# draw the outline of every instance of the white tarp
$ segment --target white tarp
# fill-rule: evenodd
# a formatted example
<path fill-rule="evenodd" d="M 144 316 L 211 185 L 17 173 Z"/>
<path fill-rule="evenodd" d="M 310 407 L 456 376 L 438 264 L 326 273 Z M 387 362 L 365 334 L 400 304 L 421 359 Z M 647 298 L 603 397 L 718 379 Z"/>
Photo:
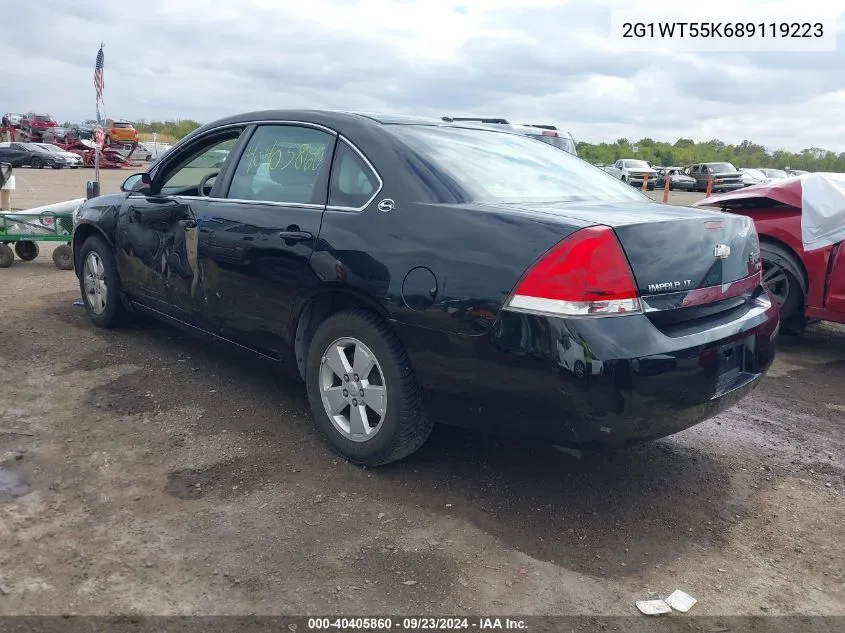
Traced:
<path fill-rule="evenodd" d="M 845 174 L 837 173 L 814 173 L 801 176 L 802 198 L 802 209 L 801 226 L 804 251 L 816 250 L 845 240 Z"/>

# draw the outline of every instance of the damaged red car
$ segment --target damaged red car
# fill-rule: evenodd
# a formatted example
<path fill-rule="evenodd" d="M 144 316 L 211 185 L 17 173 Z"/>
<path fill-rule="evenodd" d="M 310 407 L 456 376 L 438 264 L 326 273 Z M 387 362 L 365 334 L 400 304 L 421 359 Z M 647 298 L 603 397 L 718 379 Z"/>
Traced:
<path fill-rule="evenodd" d="M 725 212 L 747 216 L 754 220 L 761 244 L 761 255 L 763 262 L 763 280 L 780 305 L 782 332 L 800 334 L 808 322 L 819 320 L 845 323 L 845 198 L 845 174 L 829 173 L 815 173 L 771 182 L 713 196 L 699 202 L 695 206 L 718 206 Z"/>

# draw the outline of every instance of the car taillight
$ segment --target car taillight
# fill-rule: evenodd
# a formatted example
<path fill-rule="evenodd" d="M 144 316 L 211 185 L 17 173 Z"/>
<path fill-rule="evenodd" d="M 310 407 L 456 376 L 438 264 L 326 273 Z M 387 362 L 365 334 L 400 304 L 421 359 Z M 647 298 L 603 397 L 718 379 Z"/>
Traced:
<path fill-rule="evenodd" d="M 506 307 L 516 311 L 559 316 L 612 316 L 643 312 L 630 265 L 611 227 L 600 225 L 579 230 L 557 244 L 528 269 L 509 299 Z"/>

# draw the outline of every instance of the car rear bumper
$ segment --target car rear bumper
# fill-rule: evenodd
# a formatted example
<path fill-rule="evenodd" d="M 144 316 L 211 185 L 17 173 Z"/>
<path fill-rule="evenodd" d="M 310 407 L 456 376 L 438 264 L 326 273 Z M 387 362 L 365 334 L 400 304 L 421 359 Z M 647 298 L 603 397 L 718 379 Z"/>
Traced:
<path fill-rule="evenodd" d="M 646 315 L 600 318 L 559 318 L 504 312 L 490 332 L 479 336 L 459 336 L 408 326 L 396 325 L 425 393 L 426 405 L 436 421 L 488 431 L 538 436 L 554 442 L 584 447 L 618 446 L 654 439 L 675 433 L 723 412 L 753 390 L 774 360 L 780 318 L 777 306 L 765 293 L 740 317 L 726 317 L 698 330 L 661 332 Z M 724 359 L 728 350 L 743 363 L 737 368 Z"/>

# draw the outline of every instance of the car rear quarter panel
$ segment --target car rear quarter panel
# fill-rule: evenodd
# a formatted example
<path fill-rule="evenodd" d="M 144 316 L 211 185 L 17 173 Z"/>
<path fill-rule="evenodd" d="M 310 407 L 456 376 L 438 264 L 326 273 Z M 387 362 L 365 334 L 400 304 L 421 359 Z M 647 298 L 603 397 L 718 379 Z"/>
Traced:
<path fill-rule="evenodd" d="M 337 282 L 373 297 L 387 309 L 390 318 L 404 324 L 459 334 L 479 335 L 491 328 L 504 302 L 523 274 L 541 255 L 570 233 L 587 224 L 575 221 L 543 220 L 469 204 L 402 203 L 403 197 L 388 186 L 363 213 L 328 211 L 324 215 L 318 246 L 311 263 L 326 259 L 338 261 L 343 271 Z M 377 202 L 385 198 L 395 199 L 395 208 L 386 214 L 377 210 Z"/>

